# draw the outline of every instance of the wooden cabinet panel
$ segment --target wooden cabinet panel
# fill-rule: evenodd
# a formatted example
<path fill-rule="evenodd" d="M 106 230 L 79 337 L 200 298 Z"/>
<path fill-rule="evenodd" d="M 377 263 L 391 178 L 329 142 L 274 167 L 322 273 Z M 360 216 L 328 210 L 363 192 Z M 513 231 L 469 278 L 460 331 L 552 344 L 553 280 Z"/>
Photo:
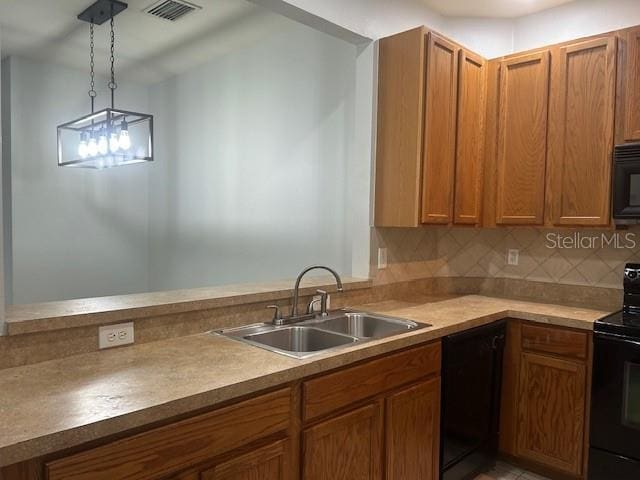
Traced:
<path fill-rule="evenodd" d="M 635 141 L 640 140 L 640 28 L 635 28 L 627 31 L 626 36 L 626 51 L 624 61 L 624 95 L 623 99 L 625 115 L 624 122 L 624 139 L 627 141 Z"/>
<path fill-rule="evenodd" d="M 483 158 L 485 138 L 485 121 L 487 70 L 485 61 L 480 57 L 464 50 L 460 50 L 458 92 L 457 127 L 454 200 L 454 224 L 476 224 L 480 223 L 483 173 Z"/>
<path fill-rule="evenodd" d="M 436 378 L 397 393 L 386 400 L 386 480 L 420 479 L 425 480 L 434 480 L 439 478 L 440 406 L 440 378 Z"/>
<path fill-rule="evenodd" d="M 582 471 L 583 448 L 585 421 L 586 368 L 584 364 L 531 353 L 523 353 L 521 357 L 518 416 L 517 455 L 572 475 L 580 475 Z"/>
<path fill-rule="evenodd" d="M 381 402 L 377 402 L 336 418 L 321 423 L 306 430 L 303 434 L 303 479 L 308 480 L 379 480 L 382 476 L 382 448 L 383 408 Z"/>
<path fill-rule="evenodd" d="M 455 169 L 457 93 L 458 73 L 458 57 L 459 47 L 432 32 L 429 35 L 427 52 L 426 103 L 426 116 L 424 136 L 423 178 L 422 191 L 422 223 L 446 224 L 452 222 L 453 202 L 453 186 Z"/>
<path fill-rule="evenodd" d="M 387 356 L 303 382 L 303 417 L 306 422 L 359 401 L 372 397 L 401 386 L 415 381 L 440 371 L 441 357 L 440 342 L 422 346 Z"/>
<path fill-rule="evenodd" d="M 586 360 L 588 347 L 588 336 L 586 332 L 582 332 L 554 327 L 549 327 L 526 324 L 522 324 L 522 347 L 527 350 L 553 354 L 573 358 Z"/>
<path fill-rule="evenodd" d="M 253 441 L 286 430 L 290 425 L 292 392 L 289 387 L 275 392 L 263 395 L 205 414 L 152 430 L 46 464 L 47 478 L 51 480 L 144 480 L 161 478 L 206 461 L 218 455 L 248 445 Z"/>
<path fill-rule="evenodd" d="M 616 71 L 616 37 L 611 35 L 559 48 L 558 61 L 554 64 L 553 87 L 551 101 L 549 155 L 551 174 L 551 192 L 552 224 L 557 225 L 580 225 L 605 226 L 610 224 L 611 175 L 614 129 Z"/>
<path fill-rule="evenodd" d="M 417 226 L 420 218 L 420 197 L 422 162 L 422 140 L 424 113 L 425 29 L 421 27 L 380 40 L 379 46 L 377 147 L 375 185 L 375 225 L 381 227 L 406 227 Z"/>
<path fill-rule="evenodd" d="M 209 470 L 202 472 L 200 476 L 200 480 L 288 480 L 292 478 L 289 466 L 289 448 L 288 441 L 280 441 L 255 450 L 249 453 L 216 466 Z"/>
<path fill-rule="evenodd" d="M 549 91 L 549 51 L 512 58 L 500 63 L 500 100 L 498 128 L 496 224 L 542 224 L 544 220 L 545 174 L 546 165 Z"/>

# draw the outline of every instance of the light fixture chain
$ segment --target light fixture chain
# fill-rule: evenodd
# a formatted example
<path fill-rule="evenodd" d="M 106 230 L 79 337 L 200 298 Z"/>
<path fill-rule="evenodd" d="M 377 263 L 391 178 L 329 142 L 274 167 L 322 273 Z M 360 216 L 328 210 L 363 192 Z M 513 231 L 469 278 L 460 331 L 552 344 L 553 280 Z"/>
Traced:
<path fill-rule="evenodd" d="M 111 79 L 109 85 L 111 92 L 111 107 L 114 108 L 114 104 L 115 90 L 117 86 L 115 79 L 115 43 L 114 20 L 113 15 L 110 20 L 110 71 Z"/>
<path fill-rule="evenodd" d="M 94 44 L 94 25 L 91 21 L 90 26 L 90 89 L 88 93 L 90 97 L 91 101 L 91 112 L 94 113 L 94 108 L 95 98 L 97 94 L 95 90 L 95 77 Z"/>

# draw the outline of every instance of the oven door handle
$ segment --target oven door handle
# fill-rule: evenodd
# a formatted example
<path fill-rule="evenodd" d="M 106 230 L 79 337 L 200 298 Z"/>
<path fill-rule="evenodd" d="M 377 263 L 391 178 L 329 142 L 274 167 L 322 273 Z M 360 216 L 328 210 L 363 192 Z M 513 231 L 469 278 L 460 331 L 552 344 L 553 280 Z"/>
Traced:
<path fill-rule="evenodd" d="M 620 335 L 609 333 L 604 334 L 596 334 L 596 338 L 607 341 L 611 341 L 619 343 L 623 343 L 629 345 L 633 345 L 640 348 L 640 341 L 631 339 L 631 338 Z"/>

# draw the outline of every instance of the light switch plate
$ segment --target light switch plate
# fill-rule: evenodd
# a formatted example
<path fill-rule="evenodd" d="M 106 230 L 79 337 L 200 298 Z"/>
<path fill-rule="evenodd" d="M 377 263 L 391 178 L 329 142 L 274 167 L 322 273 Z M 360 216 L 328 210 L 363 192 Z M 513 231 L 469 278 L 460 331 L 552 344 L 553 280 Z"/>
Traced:
<path fill-rule="evenodd" d="M 519 250 L 515 249 L 508 249 L 507 258 L 507 264 L 510 265 L 517 266 L 519 263 Z"/>
<path fill-rule="evenodd" d="M 386 269 L 388 265 L 387 262 L 387 248 L 379 248 L 378 251 L 378 269 Z"/>
<path fill-rule="evenodd" d="M 120 324 L 104 326 L 99 327 L 99 348 L 102 349 L 115 347 L 134 343 L 134 322 L 129 322 Z"/>

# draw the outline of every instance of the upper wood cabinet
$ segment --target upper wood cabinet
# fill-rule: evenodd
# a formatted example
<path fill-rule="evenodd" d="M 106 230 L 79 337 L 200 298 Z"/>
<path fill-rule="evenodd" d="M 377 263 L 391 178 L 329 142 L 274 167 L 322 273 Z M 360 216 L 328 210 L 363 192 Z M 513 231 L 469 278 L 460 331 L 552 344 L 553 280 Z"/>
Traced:
<path fill-rule="evenodd" d="M 640 26 L 508 56 L 488 62 L 426 28 L 419 28 L 380 40 L 378 128 L 375 203 L 375 226 L 411 227 L 423 224 L 514 225 L 607 227 L 611 225 L 611 179 L 614 142 L 640 141 Z"/>
<path fill-rule="evenodd" d="M 640 141 L 640 28 L 633 28 L 626 31 L 623 39 L 624 45 L 624 56 L 621 63 L 621 67 L 624 93 L 621 97 L 622 101 L 621 109 L 624 113 L 624 117 L 623 121 L 624 127 L 624 141 Z"/>
<path fill-rule="evenodd" d="M 459 51 L 458 107 L 457 112 L 457 140 L 455 166 L 454 205 L 454 224 L 478 224 L 481 220 L 484 146 L 485 128 L 485 116 L 487 73 L 487 62 L 481 57 L 463 49 Z"/>
<path fill-rule="evenodd" d="M 549 148 L 552 224 L 557 226 L 572 225 L 606 226 L 610 224 L 611 175 L 613 146 L 616 85 L 616 36 L 610 35 L 561 47 L 557 56 L 552 85 Z"/>
<path fill-rule="evenodd" d="M 425 29 L 421 27 L 380 40 L 379 46 L 378 81 L 378 111 L 375 186 L 375 226 L 417 226 L 420 216 L 421 175 L 422 165 L 422 141 L 424 114 Z"/>
<path fill-rule="evenodd" d="M 507 59 L 500 63 L 499 92 L 497 167 L 496 224 L 524 224 L 541 225 L 544 221 L 545 187 L 549 92 L 549 51 L 541 52 Z"/>
<path fill-rule="evenodd" d="M 422 223 L 447 224 L 452 221 L 456 146 L 456 124 L 458 85 L 458 57 L 460 47 L 430 31 L 428 37 L 426 91 L 426 121 L 424 125 L 424 143 L 422 203 Z"/>
<path fill-rule="evenodd" d="M 379 69 L 377 143 L 375 183 L 375 225 L 382 227 L 413 227 L 423 224 L 477 224 L 480 220 L 481 201 L 482 142 L 485 106 L 485 60 L 465 50 L 453 42 L 423 27 L 379 40 Z"/>

